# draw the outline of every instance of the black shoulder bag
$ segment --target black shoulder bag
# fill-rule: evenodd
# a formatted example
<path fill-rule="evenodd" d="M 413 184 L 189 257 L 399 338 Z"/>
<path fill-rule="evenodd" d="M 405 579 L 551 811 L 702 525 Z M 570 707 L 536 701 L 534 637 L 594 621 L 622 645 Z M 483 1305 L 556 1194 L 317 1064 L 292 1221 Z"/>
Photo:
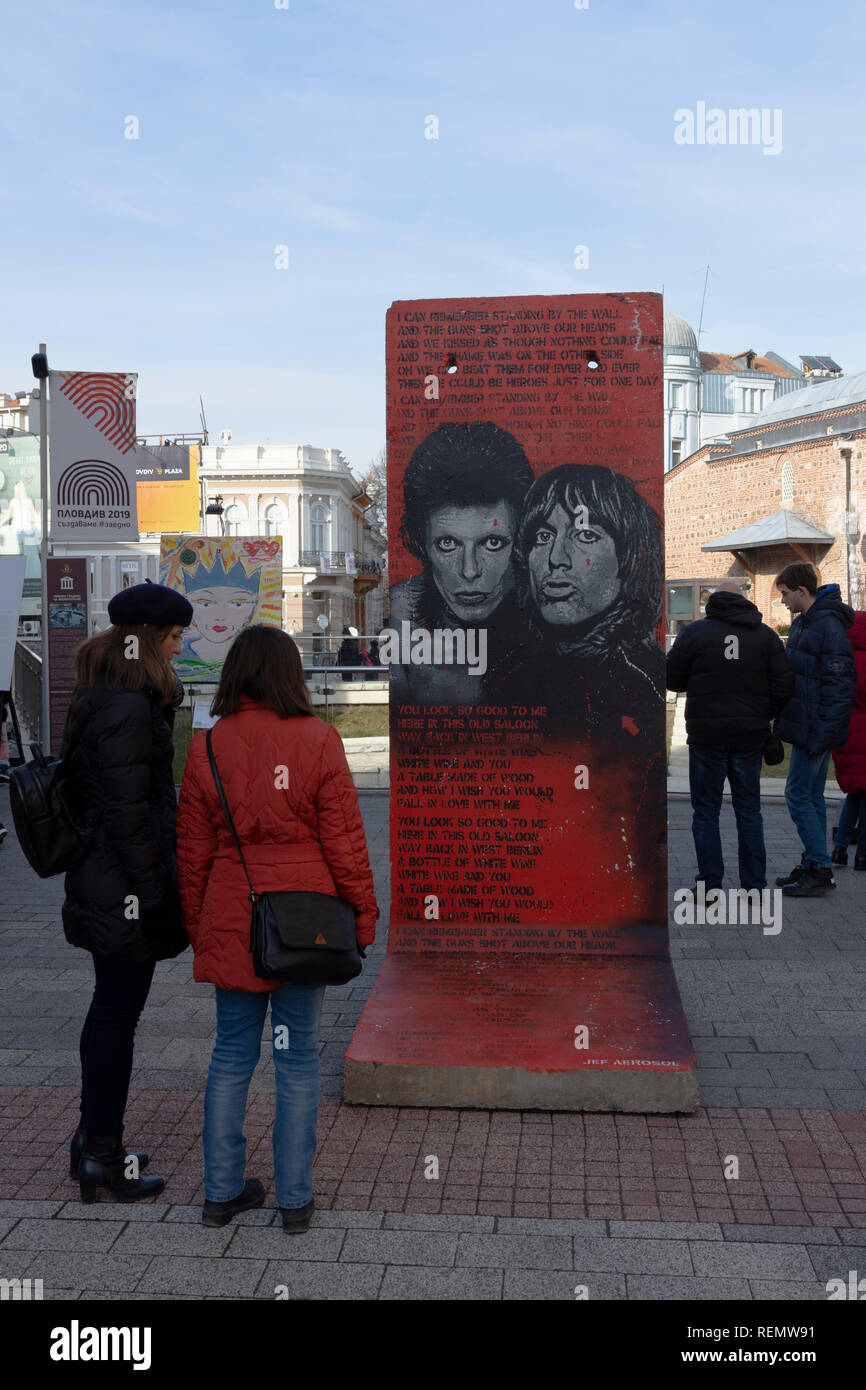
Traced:
<path fill-rule="evenodd" d="M 211 734 L 209 729 L 206 735 L 207 753 L 215 785 L 249 885 L 251 905 L 250 946 L 255 974 L 262 979 L 296 985 L 342 985 L 361 974 L 364 952 L 355 938 L 355 910 L 346 900 L 315 892 L 281 892 L 257 893 L 253 886 L 226 799 L 213 752 Z"/>

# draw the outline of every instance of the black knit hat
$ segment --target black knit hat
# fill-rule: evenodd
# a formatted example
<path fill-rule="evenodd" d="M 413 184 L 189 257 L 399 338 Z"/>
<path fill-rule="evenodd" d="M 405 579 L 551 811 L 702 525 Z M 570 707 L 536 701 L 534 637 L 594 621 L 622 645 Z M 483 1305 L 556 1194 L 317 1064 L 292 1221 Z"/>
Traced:
<path fill-rule="evenodd" d="M 148 581 L 121 591 L 112 598 L 108 605 L 108 616 L 113 625 L 190 626 L 193 616 L 193 608 L 189 601 L 177 590 Z"/>

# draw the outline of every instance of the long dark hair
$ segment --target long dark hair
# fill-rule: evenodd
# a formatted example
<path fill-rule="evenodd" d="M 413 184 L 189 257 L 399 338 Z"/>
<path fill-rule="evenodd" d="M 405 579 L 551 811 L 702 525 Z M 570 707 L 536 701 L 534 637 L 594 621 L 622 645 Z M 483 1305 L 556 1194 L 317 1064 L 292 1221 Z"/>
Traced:
<path fill-rule="evenodd" d="M 231 645 L 224 662 L 217 692 L 211 704 L 211 714 L 220 717 L 232 715 L 238 711 L 241 696 L 266 704 L 282 718 L 314 714 L 305 683 L 300 655 L 295 641 L 279 628 L 262 624 L 253 624 L 241 630 Z"/>
<path fill-rule="evenodd" d="M 604 465 L 568 464 L 556 468 L 538 478 L 527 494 L 515 541 L 518 596 L 537 635 L 565 646 L 571 643 L 588 652 L 624 642 L 652 643 L 661 618 L 663 601 L 663 557 L 661 521 L 654 509 L 642 498 L 629 478 Z M 621 579 L 620 592 L 612 605 L 588 624 L 581 624 L 576 632 L 563 627 L 554 632 L 542 631 L 550 626 L 534 614 L 526 566 L 535 531 L 557 504 L 574 517 L 582 505 L 587 509 L 589 524 L 601 524 L 614 540 Z"/>
<path fill-rule="evenodd" d="M 87 686 L 109 683 L 134 691 L 142 691 L 149 682 L 160 689 L 163 706 L 177 703 L 177 682 L 170 661 L 163 652 L 161 643 L 176 625 L 127 624 L 114 625 L 84 641 L 74 655 L 74 669 L 76 684 Z"/>

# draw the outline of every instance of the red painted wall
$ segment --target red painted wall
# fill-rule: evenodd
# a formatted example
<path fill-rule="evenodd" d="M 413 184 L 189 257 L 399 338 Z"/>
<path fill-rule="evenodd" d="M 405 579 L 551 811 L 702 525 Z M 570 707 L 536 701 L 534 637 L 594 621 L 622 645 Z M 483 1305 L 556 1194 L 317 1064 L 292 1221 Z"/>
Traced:
<path fill-rule="evenodd" d="M 662 470 L 661 297 L 637 293 L 492 299 L 410 301 L 393 304 L 387 320 L 389 524 L 392 628 L 398 640 L 391 668 L 391 854 L 393 867 L 389 950 L 530 951 L 604 954 L 666 953 L 666 793 L 663 661 L 660 642 Z M 573 486 L 520 537 L 526 502 L 472 501 L 485 468 L 497 468 L 481 450 L 461 446 L 428 470 L 412 516 L 407 513 L 406 475 L 415 449 L 443 425 L 495 425 L 521 447 L 536 481 L 567 465 L 558 479 Z M 405 659 L 435 629 L 487 631 L 488 669 L 481 679 L 452 657 L 429 665 Z M 586 464 L 604 471 L 599 487 L 617 515 L 606 523 L 587 486 Z M 502 550 L 508 551 L 512 583 L 498 607 L 486 610 L 503 581 Z M 602 594 L 611 602 L 578 624 L 564 620 L 599 602 Z"/>

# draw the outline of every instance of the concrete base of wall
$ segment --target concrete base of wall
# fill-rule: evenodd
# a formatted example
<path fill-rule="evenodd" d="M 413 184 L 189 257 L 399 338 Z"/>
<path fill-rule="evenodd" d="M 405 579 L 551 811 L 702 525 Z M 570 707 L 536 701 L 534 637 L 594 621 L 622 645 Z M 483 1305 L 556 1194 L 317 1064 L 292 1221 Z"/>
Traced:
<path fill-rule="evenodd" d="M 471 956 L 445 952 L 395 952 L 388 955 L 348 1048 L 344 1064 L 344 1097 L 347 1103 L 428 1107 L 674 1113 L 694 1111 L 699 1101 L 696 1065 L 670 959 L 659 956 L 607 959 L 504 953 Z"/>

